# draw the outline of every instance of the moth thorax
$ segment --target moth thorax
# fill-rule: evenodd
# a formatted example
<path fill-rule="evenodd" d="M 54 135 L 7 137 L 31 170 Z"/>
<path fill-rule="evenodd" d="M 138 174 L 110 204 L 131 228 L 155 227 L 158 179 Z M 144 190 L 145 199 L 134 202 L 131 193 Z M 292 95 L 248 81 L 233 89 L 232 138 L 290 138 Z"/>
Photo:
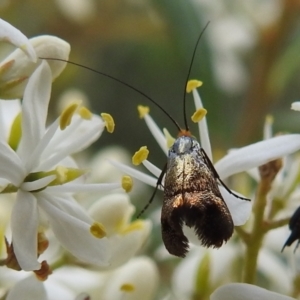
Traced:
<path fill-rule="evenodd" d="M 180 136 L 174 143 L 172 149 L 174 153 L 179 154 L 183 154 L 191 150 L 191 149 L 193 145 L 193 140 L 191 137 L 185 136 Z"/>

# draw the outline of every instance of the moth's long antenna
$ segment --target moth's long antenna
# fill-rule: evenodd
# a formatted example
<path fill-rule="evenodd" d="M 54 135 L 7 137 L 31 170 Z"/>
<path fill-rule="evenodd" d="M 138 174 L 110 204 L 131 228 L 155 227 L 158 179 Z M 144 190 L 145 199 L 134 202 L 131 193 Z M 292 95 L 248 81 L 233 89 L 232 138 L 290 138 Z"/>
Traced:
<path fill-rule="evenodd" d="M 184 121 L 185 128 L 188 132 L 189 129 L 187 120 L 186 107 L 186 88 L 190 75 L 196 52 L 199 43 L 201 38 L 204 33 L 210 22 L 207 22 L 207 23 L 204 28 L 201 32 L 198 38 L 193 52 L 192 57 L 190 64 L 188 73 L 186 79 L 184 87 L 184 94 L 183 99 L 184 99 L 183 103 L 183 107 Z"/>
<path fill-rule="evenodd" d="M 177 128 L 179 132 L 181 129 L 179 125 L 173 117 L 160 105 L 154 100 L 150 97 L 148 95 L 127 83 L 117 78 L 105 73 L 92 68 L 87 66 L 85 66 L 75 62 L 62 59 L 58 58 L 38 57 L 41 59 L 56 61 L 59 61 L 68 63 L 82 68 L 93 72 L 109 78 L 133 90 L 141 95 L 146 98 L 160 109 L 173 123 Z"/>

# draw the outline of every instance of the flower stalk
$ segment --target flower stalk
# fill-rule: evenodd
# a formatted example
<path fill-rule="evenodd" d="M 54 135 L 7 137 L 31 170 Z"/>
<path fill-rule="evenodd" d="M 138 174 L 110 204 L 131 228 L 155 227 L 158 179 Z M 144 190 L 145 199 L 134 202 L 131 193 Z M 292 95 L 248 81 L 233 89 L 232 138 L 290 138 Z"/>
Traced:
<path fill-rule="evenodd" d="M 270 228 L 266 226 L 267 221 L 265 218 L 265 211 L 267 203 L 267 196 L 272 186 L 272 182 L 282 166 L 282 159 L 277 159 L 261 166 L 259 169 L 261 179 L 258 185 L 256 197 L 255 202 L 253 208 L 254 219 L 252 229 L 248 240 L 245 240 L 246 247 L 245 260 L 243 279 L 243 282 L 251 284 L 255 283 L 258 258 L 259 252 L 262 246 L 263 240 L 266 234 Z"/>

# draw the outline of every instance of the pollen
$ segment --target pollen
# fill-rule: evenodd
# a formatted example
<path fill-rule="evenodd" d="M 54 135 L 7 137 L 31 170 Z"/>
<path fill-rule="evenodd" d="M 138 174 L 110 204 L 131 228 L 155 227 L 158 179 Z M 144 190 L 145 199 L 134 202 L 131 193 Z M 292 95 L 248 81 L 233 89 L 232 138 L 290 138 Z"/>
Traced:
<path fill-rule="evenodd" d="M 80 107 L 79 111 L 78 109 L 78 114 L 80 115 L 82 119 L 89 120 L 93 119 L 92 118 L 92 114 L 93 115 L 90 110 L 85 107 Z"/>
<path fill-rule="evenodd" d="M 194 80 L 189 80 L 186 87 L 186 92 L 189 93 L 196 88 L 197 88 L 203 85 L 203 82 L 202 81 Z"/>
<path fill-rule="evenodd" d="M 206 115 L 207 114 L 207 110 L 203 108 L 198 109 L 194 114 L 193 114 L 191 118 L 194 123 L 200 122 Z"/>
<path fill-rule="evenodd" d="M 126 175 L 122 177 L 122 187 L 126 192 L 127 193 L 131 191 L 133 186 L 133 181 L 131 177 L 127 175 Z"/>
<path fill-rule="evenodd" d="M 94 222 L 91 226 L 90 229 L 90 233 L 95 237 L 100 239 L 106 236 L 106 231 L 104 225 L 98 222 Z"/>
<path fill-rule="evenodd" d="M 137 110 L 138 108 L 139 116 L 142 120 L 145 116 L 145 115 L 149 114 L 150 110 L 148 106 L 146 106 L 138 105 Z"/>
<path fill-rule="evenodd" d="M 125 235 L 126 234 L 127 234 L 134 231 L 141 230 L 144 228 L 144 222 L 141 220 L 137 220 L 131 223 L 126 227 L 122 229 L 120 233 Z"/>
<path fill-rule="evenodd" d="M 163 132 L 164 134 L 166 139 L 166 143 L 169 150 L 173 145 L 175 141 L 175 138 L 171 136 L 171 135 L 167 129 L 165 128 L 164 127 Z"/>
<path fill-rule="evenodd" d="M 77 110 L 80 104 L 80 101 L 75 101 L 77 102 L 73 102 L 66 107 L 61 114 L 60 119 L 60 129 L 63 130 L 68 126 L 70 125 L 71 121 L 73 116 Z"/>
<path fill-rule="evenodd" d="M 143 146 L 136 152 L 135 153 L 132 158 L 132 163 L 135 165 L 139 165 L 145 160 L 146 160 L 149 154 L 149 149 L 148 151 L 147 146 Z"/>
<path fill-rule="evenodd" d="M 115 126 L 114 120 L 112 116 L 110 114 L 106 113 L 101 113 L 101 116 L 105 122 L 105 124 L 106 128 L 109 133 L 113 133 Z"/>
<path fill-rule="evenodd" d="M 125 283 L 121 285 L 120 290 L 124 292 L 130 292 L 128 293 L 133 292 L 135 291 L 135 286 L 133 284 L 129 283 Z"/>

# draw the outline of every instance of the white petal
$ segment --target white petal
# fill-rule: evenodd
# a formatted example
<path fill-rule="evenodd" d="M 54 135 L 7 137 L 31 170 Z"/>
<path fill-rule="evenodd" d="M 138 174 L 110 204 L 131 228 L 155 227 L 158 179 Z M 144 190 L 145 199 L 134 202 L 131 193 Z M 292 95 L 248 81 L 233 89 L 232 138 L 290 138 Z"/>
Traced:
<path fill-rule="evenodd" d="M 149 235 L 151 231 L 152 225 L 150 221 L 143 221 L 143 228 L 129 232 L 125 234 L 115 235 L 108 238 L 111 257 L 109 269 L 113 269 L 120 266 L 124 264 L 136 254 L 140 249 L 145 242 Z"/>
<path fill-rule="evenodd" d="M 152 177 L 126 165 L 123 164 L 116 161 L 109 160 L 110 163 L 120 170 L 136 179 L 145 183 L 151 186 L 156 187 L 157 182 L 157 178 Z"/>
<path fill-rule="evenodd" d="M 296 101 L 298 102 L 293 102 L 291 105 L 291 109 L 293 110 L 300 111 L 300 101 Z"/>
<path fill-rule="evenodd" d="M 52 123 L 38 143 L 34 149 L 33 152 L 30 153 L 28 158 L 25 164 L 26 170 L 30 170 L 32 172 L 37 170 L 36 168 L 39 166 L 41 157 L 44 151 L 49 144 L 53 136 L 57 130 L 59 125 L 59 120 L 57 119 Z"/>
<path fill-rule="evenodd" d="M 46 192 L 41 192 L 39 193 L 39 197 L 41 197 L 48 201 L 51 205 L 55 207 L 73 217 L 82 221 L 89 224 L 92 224 L 93 220 L 92 219 L 79 203 L 71 196 L 66 194 L 57 194 L 49 193 L 47 188 Z"/>
<path fill-rule="evenodd" d="M 0 134 L 0 139 L 7 141 L 11 130 L 11 126 L 17 115 L 20 113 L 21 109 L 21 104 L 20 100 L 14 100 L 8 101 L 4 100 L 0 100 L 0 129 L 1 127 Z"/>
<path fill-rule="evenodd" d="M 146 114 L 144 117 L 146 123 L 150 131 L 157 142 L 163 151 L 166 155 L 168 154 L 168 150 L 166 138 L 162 132 L 156 124 L 150 115 Z"/>
<path fill-rule="evenodd" d="M 19 157 L 5 141 L 1 140 L 0 141 L 0 171 L 1 177 L 6 179 L 10 182 L 16 186 L 20 186 L 19 185 L 23 180 L 26 174 L 26 172 L 21 161 Z"/>
<path fill-rule="evenodd" d="M 70 51 L 70 44 L 65 41 L 57 37 L 48 35 L 42 35 L 30 39 L 30 43 L 32 44 L 39 58 L 40 57 L 57 58 L 65 60 L 68 60 Z M 52 73 L 52 78 L 53 80 L 59 76 L 64 69 L 67 63 L 59 61 L 50 61 L 49 59 L 48 63 L 51 69 Z"/>
<path fill-rule="evenodd" d="M 145 160 L 142 162 L 143 164 L 147 169 L 149 171 L 155 176 L 158 178 L 159 178 L 159 177 L 162 172 L 162 170 L 161 170 L 154 165 L 150 162 L 147 160 Z"/>
<path fill-rule="evenodd" d="M 89 208 L 89 212 L 91 216 L 94 220 L 102 223 L 105 227 L 108 236 L 118 233 L 117 231 L 128 224 L 129 224 L 131 218 L 135 211 L 135 207 L 130 203 L 129 196 L 126 194 L 120 194 L 116 194 L 108 195 L 103 197 L 97 201 Z"/>
<path fill-rule="evenodd" d="M 44 61 L 34 72 L 30 78 L 26 87 L 22 104 L 22 137 L 19 145 L 18 152 L 22 160 L 26 162 L 31 155 L 34 149 L 42 137 L 45 131 L 46 120 L 48 112 L 48 106 L 50 98 L 51 88 L 51 72 L 47 62 Z"/>
<path fill-rule="evenodd" d="M 10 290 L 6 298 L 4 299 L 9 300 L 23 299 L 38 300 L 48 300 L 47 294 L 43 283 L 35 278 L 34 276 L 30 276 L 16 283 L 14 287 Z"/>
<path fill-rule="evenodd" d="M 202 261 L 205 256 L 209 255 L 210 259 L 209 251 L 203 248 L 193 247 L 187 255 L 185 259 L 179 261 L 173 273 L 172 278 L 172 289 L 175 295 L 177 295 L 179 299 L 188 299 L 193 293 L 195 289 L 195 280 L 197 276 L 198 269 Z M 209 271 L 211 268 L 211 262 L 209 266 L 208 265 Z M 210 283 L 214 284 L 213 282 Z"/>
<path fill-rule="evenodd" d="M 36 270 L 40 269 L 40 265 L 37 261 L 37 244 L 38 222 L 38 214 L 37 201 L 35 197 L 30 193 L 19 190 L 17 194 L 17 198 L 14 206 L 12 211 L 11 220 L 12 240 L 14 247 L 14 251 L 18 260 L 19 264 L 23 270 L 27 271 Z"/>
<path fill-rule="evenodd" d="M 56 237 L 62 245 L 76 257 L 85 262 L 99 266 L 107 266 L 110 256 L 108 252 L 108 243 L 107 238 L 98 239 L 90 233 L 90 228 L 91 224 L 82 221 L 63 211 L 48 201 L 43 197 L 39 195 L 39 205 L 47 215 L 52 229 Z"/>
<path fill-rule="evenodd" d="M 76 296 L 84 291 L 90 295 L 91 290 L 98 289 L 101 284 L 101 274 L 98 272 L 88 270 L 78 267 L 71 266 L 66 265 L 55 270 L 51 276 L 47 279 L 44 285 L 46 289 L 50 300 L 73 300 L 77 299 Z M 94 299 L 92 295 L 90 300 Z M 98 292 L 96 290 L 94 293 Z"/>
<path fill-rule="evenodd" d="M 2 19 L 0 19 L 0 40 L 11 43 L 12 44 L 19 48 L 29 57 L 31 61 L 35 62 L 37 58 L 37 56 L 34 49 L 30 43 L 26 36 L 17 29 L 7 22 Z"/>
<path fill-rule="evenodd" d="M 95 193 L 107 191 L 111 191 L 119 189 L 123 190 L 122 186 L 120 181 L 120 183 L 107 183 L 92 184 L 86 183 L 82 184 L 78 183 L 69 183 L 61 185 L 54 186 L 50 186 L 47 188 L 47 192 L 52 193 L 76 193 L 80 192 L 91 193 Z"/>
<path fill-rule="evenodd" d="M 209 137 L 208 128 L 206 120 L 206 117 L 204 117 L 198 124 L 200 135 L 200 142 L 202 147 L 210 159 L 212 161 L 213 161 L 212 157 L 212 153 L 210 141 Z M 193 92 L 193 96 L 196 108 L 196 109 L 203 108 L 203 105 L 199 94 L 196 88 L 191 92 Z"/>
<path fill-rule="evenodd" d="M 72 123 L 67 129 L 63 130 L 69 133 L 67 137 L 64 132 L 59 132 L 66 137 L 64 141 L 59 143 L 60 138 L 56 139 L 55 135 L 44 152 L 42 156 L 43 161 L 39 167 L 40 170 L 49 169 L 58 163 L 66 157 L 72 154 L 76 153 L 85 149 L 100 137 L 104 127 L 104 123 L 101 118 L 94 115 L 93 120 L 82 120 L 79 127 L 73 130 Z M 76 123 L 76 120 L 73 122 Z"/>
<path fill-rule="evenodd" d="M 214 293 L 210 296 L 210 300 L 252 300 L 256 299 L 263 300 L 296 300 L 293 298 L 276 293 L 267 290 L 256 286 L 244 283 L 231 283 L 222 286 L 215 290 Z"/>
<path fill-rule="evenodd" d="M 155 292 L 158 286 L 158 280 L 159 280 L 157 268 L 153 261 L 148 258 L 144 257 L 140 257 L 134 259 L 114 272 L 105 285 L 105 289 L 102 295 L 104 299 L 109 299 L 120 300 L 124 299 L 129 300 L 147 300 L 154 299 Z M 130 292 L 125 292 L 120 289 L 125 284 L 129 284 L 133 286 L 134 290 Z"/>
<path fill-rule="evenodd" d="M 38 67 L 42 60 L 40 59 L 35 63 L 28 59 L 28 57 L 19 49 L 17 49 L 3 61 L 1 62 L 0 66 L 2 66 L 6 63 L 13 60 L 15 62 L 8 71 L 2 74 L 1 78 L 1 82 L 7 82 L 15 80 L 21 78 L 28 78 L 34 71 Z M 70 49 L 70 45 L 61 39 L 53 36 L 39 36 L 34 38 L 30 39 L 30 42 L 34 48 L 36 52 L 38 57 L 45 57 L 58 58 L 62 59 L 67 60 L 69 55 Z M 21 98 L 27 83 L 27 80 L 24 80 L 16 86 L 8 90 L 2 98 L 8 99 L 12 99 Z M 62 71 L 65 68 L 66 64 L 65 62 L 53 61 L 48 61 L 51 69 L 52 79 L 56 78 Z"/>
<path fill-rule="evenodd" d="M 51 176 L 44 177 L 34 181 L 30 182 L 26 182 L 22 183 L 20 187 L 22 190 L 29 191 L 36 191 L 41 189 L 45 187 L 51 182 L 55 179 L 56 179 L 56 176 L 54 175 L 49 175 Z"/>
<path fill-rule="evenodd" d="M 251 214 L 252 206 L 253 203 L 250 201 L 240 199 L 229 193 L 223 186 L 219 186 L 219 189 L 222 195 L 224 200 L 226 203 L 232 217 L 234 225 L 236 226 L 240 226 L 246 223 L 246 222 L 249 218 Z M 235 192 L 234 193 L 236 194 L 241 195 Z"/>
<path fill-rule="evenodd" d="M 300 134 L 290 134 L 288 135 L 278 136 L 267 140 L 258 142 L 242 148 L 232 151 L 215 164 L 215 167 L 221 179 L 224 179 L 236 173 L 242 172 L 261 165 L 266 163 L 272 160 L 283 157 L 296 151 L 300 149 Z"/>

